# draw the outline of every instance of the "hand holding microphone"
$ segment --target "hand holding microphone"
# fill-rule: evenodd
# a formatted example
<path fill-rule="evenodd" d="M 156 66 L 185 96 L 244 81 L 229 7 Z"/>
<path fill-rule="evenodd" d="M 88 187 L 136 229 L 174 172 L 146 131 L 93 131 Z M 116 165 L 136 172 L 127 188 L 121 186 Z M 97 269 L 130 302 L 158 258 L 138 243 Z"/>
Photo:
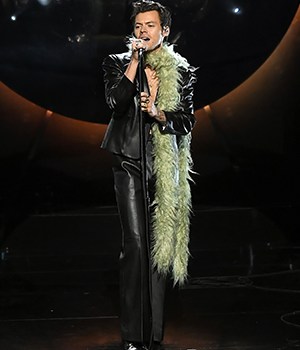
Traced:
<path fill-rule="evenodd" d="M 130 41 L 132 46 L 132 50 L 133 56 L 137 61 L 139 58 L 147 48 L 145 44 L 145 41 L 142 39 L 135 38 L 131 38 Z"/>
<path fill-rule="evenodd" d="M 142 38 L 144 39 L 134 37 L 130 36 L 132 37 L 126 38 L 126 42 L 130 49 L 131 49 L 132 57 L 131 55 L 131 60 L 124 74 L 131 82 L 134 82 L 135 78 L 136 78 L 138 66 L 140 61 L 141 61 L 143 54 L 143 52 L 147 50 L 146 41 L 150 41 L 149 40 Z"/>

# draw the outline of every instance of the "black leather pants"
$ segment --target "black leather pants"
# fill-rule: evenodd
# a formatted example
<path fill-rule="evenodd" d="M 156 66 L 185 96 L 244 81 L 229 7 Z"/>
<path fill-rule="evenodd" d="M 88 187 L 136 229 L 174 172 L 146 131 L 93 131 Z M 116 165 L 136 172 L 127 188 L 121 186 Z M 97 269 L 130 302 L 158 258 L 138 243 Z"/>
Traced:
<path fill-rule="evenodd" d="M 114 169 L 115 190 L 122 229 L 122 248 L 120 256 L 120 287 L 121 309 L 121 333 L 123 340 L 146 343 L 147 345 L 151 340 L 161 342 L 163 337 L 164 320 L 163 319 L 164 309 L 165 279 L 152 269 L 149 248 L 149 244 L 151 241 L 151 231 L 146 233 L 145 224 L 145 214 L 144 195 L 141 180 L 140 162 L 122 157 L 116 156 L 117 163 Z M 147 146 L 147 174 L 148 190 L 150 197 L 153 190 L 152 164 L 150 154 L 151 150 Z"/>

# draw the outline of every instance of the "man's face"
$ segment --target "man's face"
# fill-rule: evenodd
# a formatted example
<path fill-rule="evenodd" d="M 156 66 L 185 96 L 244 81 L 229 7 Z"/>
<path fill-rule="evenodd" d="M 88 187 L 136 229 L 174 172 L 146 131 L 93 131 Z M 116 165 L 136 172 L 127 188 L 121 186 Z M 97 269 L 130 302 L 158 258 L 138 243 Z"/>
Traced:
<path fill-rule="evenodd" d="M 151 11 L 140 13 L 135 17 L 134 33 L 137 38 L 143 40 L 143 46 L 146 47 L 146 51 L 150 51 L 161 47 L 164 37 L 168 35 L 168 28 L 163 29 L 160 22 L 160 17 L 158 11 L 153 10 L 155 11 Z"/>

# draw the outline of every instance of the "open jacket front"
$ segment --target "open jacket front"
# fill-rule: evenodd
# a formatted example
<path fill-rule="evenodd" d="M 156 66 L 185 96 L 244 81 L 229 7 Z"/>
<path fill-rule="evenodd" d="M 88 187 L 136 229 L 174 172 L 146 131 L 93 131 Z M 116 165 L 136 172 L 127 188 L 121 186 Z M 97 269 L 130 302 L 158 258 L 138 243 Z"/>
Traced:
<path fill-rule="evenodd" d="M 115 54 L 108 56 L 103 63 L 106 102 L 113 111 L 112 117 L 102 143 L 102 148 L 106 149 L 113 153 L 135 159 L 140 159 L 139 140 L 139 107 L 138 82 L 132 83 L 124 74 L 130 61 L 130 53 L 124 53 L 120 54 Z M 179 136 L 188 134 L 192 129 L 195 122 L 195 118 L 193 114 L 193 85 L 195 78 L 191 69 L 181 69 L 182 80 L 180 83 L 180 90 L 181 100 L 177 111 L 173 112 L 165 111 L 167 122 L 166 126 L 160 126 L 161 133 L 167 133 L 174 134 Z M 151 118 L 151 122 L 156 122 L 155 118 Z"/>

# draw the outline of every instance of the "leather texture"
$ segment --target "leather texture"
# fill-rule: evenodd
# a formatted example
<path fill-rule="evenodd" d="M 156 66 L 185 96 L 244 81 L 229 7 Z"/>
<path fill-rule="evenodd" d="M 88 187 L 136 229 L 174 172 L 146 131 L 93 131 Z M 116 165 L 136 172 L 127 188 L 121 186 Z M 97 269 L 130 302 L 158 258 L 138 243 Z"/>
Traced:
<path fill-rule="evenodd" d="M 116 165 L 114 168 L 114 177 L 116 198 L 122 227 L 122 245 L 120 257 L 120 266 L 121 330 L 122 338 L 134 342 L 148 343 L 152 340 L 159 342 L 163 340 L 164 326 L 164 303 L 166 279 L 152 269 L 150 254 L 151 230 L 147 229 L 145 224 L 147 221 L 145 217 L 145 198 L 141 180 L 140 162 L 139 161 L 117 156 L 116 159 Z M 150 196 L 149 200 L 151 201 L 154 190 L 153 186 L 155 182 L 152 175 L 151 148 L 152 147 L 151 140 L 148 140 L 146 149 L 147 151 L 147 178 L 148 192 Z"/>
<path fill-rule="evenodd" d="M 138 80 L 132 83 L 124 74 L 131 58 L 127 52 L 122 54 L 114 54 L 109 56 L 104 60 L 102 65 L 104 73 L 105 93 L 106 102 L 113 111 L 112 116 L 102 143 L 102 148 L 106 149 L 116 154 L 125 156 L 134 159 L 140 159 L 139 138 L 139 113 Z M 167 119 L 167 124 L 161 132 L 165 133 L 175 134 L 179 136 L 188 134 L 193 128 L 195 121 L 193 106 L 193 85 L 195 81 L 195 75 L 193 70 L 181 70 L 182 78 L 180 85 L 181 102 L 178 111 L 172 112 L 164 111 Z M 155 122 L 154 118 L 148 118 L 146 122 Z"/>
<path fill-rule="evenodd" d="M 156 121 L 145 114 L 143 122 L 145 127 L 145 169 L 142 175 L 141 164 L 139 110 L 139 81 L 132 83 L 124 74 L 131 58 L 128 53 L 108 56 L 103 63 L 106 100 L 113 113 L 101 147 L 115 153 L 114 180 L 116 197 L 122 229 L 122 244 L 120 258 L 120 275 L 121 331 L 122 339 L 129 343 L 158 344 L 162 341 L 164 330 L 164 303 L 166 279 L 153 270 L 151 262 L 151 226 L 145 224 L 150 220 L 149 205 L 153 198 L 155 182 L 152 170 L 152 146 L 150 128 L 151 123 Z M 167 119 L 167 125 L 162 132 L 178 135 L 177 140 L 191 131 L 195 122 L 192 99 L 193 93 L 192 85 L 195 81 L 193 70 L 182 71 L 182 79 L 180 87 L 181 99 L 180 105 L 177 112 L 164 111 Z M 141 181 L 146 171 L 146 190 Z"/>

